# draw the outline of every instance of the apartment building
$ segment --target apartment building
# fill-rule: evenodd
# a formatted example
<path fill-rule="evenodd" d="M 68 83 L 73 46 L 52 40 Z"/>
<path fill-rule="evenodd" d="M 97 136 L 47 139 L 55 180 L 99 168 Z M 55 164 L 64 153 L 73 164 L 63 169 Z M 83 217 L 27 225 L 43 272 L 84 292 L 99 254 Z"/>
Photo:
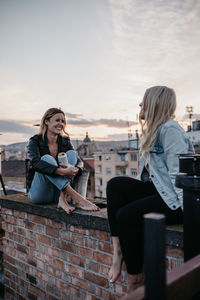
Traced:
<path fill-rule="evenodd" d="M 121 176 L 129 176 L 134 178 L 138 175 L 139 167 L 138 150 L 111 150 L 113 151 L 101 152 L 97 152 L 94 154 L 95 172 L 95 196 L 101 198 L 106 198 L 106 187 L 107 183 L 112 177 Z"/>

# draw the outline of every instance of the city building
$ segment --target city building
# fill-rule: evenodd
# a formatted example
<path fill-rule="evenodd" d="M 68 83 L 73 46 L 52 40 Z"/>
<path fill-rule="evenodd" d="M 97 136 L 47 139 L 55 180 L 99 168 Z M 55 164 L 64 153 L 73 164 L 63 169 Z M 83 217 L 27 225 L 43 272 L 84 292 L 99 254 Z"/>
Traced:
<path fill-rule="evenodd" d="M 200 153 L 200 120 L 196 120 L 192 122 L 192 126 L 190 126 L 188 127 L 188 131 L 186 133 L 190 139 L 194 146 L 195 150 L 196 153 Z"/>
<path fill-rule="evenodd" d="M 95 172 L 94 167 L 94 152 L 97 151 L 97 147 L 95 142 L 90 139 L 88 135 L 88 132 L 86 132 L 86 135 L 82 142 L 77 148 L 78 155 L 80 156 L 84 163 L 84 169 L 89 172 L 88 183 L 87 188 L 87 192 L 86 197 L 91 200 L 94 199 L 95 195 L 95 180 L 94 176 Z"/>
<path fill-rule="evenodd" d="M 139 169 L 139 157 L 138 150 L 136 149 L 134 150 L 114 150 L 103 152 L 97 152 L 94 154 L 95 182 L 95 196 L 99 198 L 106 198 L 106 187 L 107 183 L 112 177 L 121 176 L 127 176 L 135 178 L 137 176 Z"/>

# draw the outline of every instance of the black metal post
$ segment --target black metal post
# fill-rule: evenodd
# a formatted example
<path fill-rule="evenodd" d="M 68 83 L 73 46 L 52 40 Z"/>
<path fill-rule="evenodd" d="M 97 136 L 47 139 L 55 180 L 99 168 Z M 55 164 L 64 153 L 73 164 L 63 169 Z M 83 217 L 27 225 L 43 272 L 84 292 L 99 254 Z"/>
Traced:
<path fill-rule="evenodd" d="M 0 175 L 0 179 L 1 183 L 4 193 L 4 195 L 8 195 L 7 194 L 3 180 L 3 178 L 1 174 Z"/>
<path fill-rule="evenodd" d="M 161 214 L 152 213 L 144 215 L 144 262 L 145 284 L 145 299 L 152 300 L 166 300 L 166 281 L 165 258 L 165 216 Z"/>
<path fill-rule="evenodd" d="M 187 261 L 195 256 L 200 253 L 200 241 L 199 237 L 200 227 L 200 176 L 192 175 L 194 176 L 182 175 L 177 175 L 176 180 L 176 186 L 183 189 L 183 208 L 184 206 L 183 215 L 184 239 L 184 261 Z"/>

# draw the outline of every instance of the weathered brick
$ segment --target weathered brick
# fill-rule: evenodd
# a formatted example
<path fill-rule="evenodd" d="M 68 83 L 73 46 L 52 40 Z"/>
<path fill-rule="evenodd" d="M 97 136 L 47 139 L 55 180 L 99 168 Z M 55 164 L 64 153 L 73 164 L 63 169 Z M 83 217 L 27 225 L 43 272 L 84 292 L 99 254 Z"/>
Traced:
<path fill-rule="evenodd" d="M 26 230 L 24 228 L 20 227 L 18 227 L 17 229 L 17 233 L 20 235 L 24 235 L 22 236 L 26 237 Z"/>
<path fill-rule="evenodd" d="M 57 237 L 59 236 L 59 234 L 58 230 L 48 227 L 46 227 L 46 234 L 50 236 Z"/>
<path fill-rule="evenodd" d="M 32 248 L 33 249 L 37 248 L 36 247 L 36 242 L 30 239 L 25 239 L 25 245 Z"/>
<path fill-rule="evenodd" d="M 60 250 L 58 249 L 53 248 L 49 247 L 47 248 L 46 249 L 46 253 L 51 256 L 54 256 L 59 258 L 60 256 Z"/>
<path fill-rule="evenodd" d="M 91 258 L 92 258 L 92 250 L 88 248 L 84 248 L 80 247 L 80 255 L 84 257 Z"/>
<path fill-rule="evenodd" d="M 27 257 L 26 260 L 27 263 L 35 267 L 37 267 L 37 260 L 31 257 Z"/>
<path fill-rule="evenodd" d="M 65 257 L 64 257 L 66 260 L 72 264 L 79 265 L 77 266 L 84 267 L 85 263 L 85 259 L 82 257 L 76 255 L 70 254 L 72 253 L 67 253 Z"/>
<path fill-rule="evenodd" d="M 105 275 L 103 276 L 107 277 L 110 269 L 110 267 L 100 264 L 99 273 Z"/>
<path fill-rule="evenodd" d="M 101 251 L 106 252 L 112 254 L 113 252 L 113 248 L 111 244 L 112 243 L 110 243 L 99 241 L 98 245 L 98 249 Z"/>
<path fill-rule="evenodd" d="M 14 216 L 19 218 L 26 219 L 27 217 L 27 213 L 22 211 L 18 211 L 14 210 L 13 214 Z"/>
<path fill-rule="evenodd" d="M 28 251 L 27 247 L 17 244 L 17 250 L 26 254 L 28 253 Z"/>
<path fill-rule="evenodd" d="M 57 222 L 53 220 L 49 219 L 46 219 L 46 225 L 50 226 L 54 228 L 61 229 L 66 229 L 66 224 L 63 222 Z"/>
<path fill-rule="evenodd" d="M 61 292 L 62 292 L 56 285 L 48 284 L 47 285 L 47 290 L 52 294 L 58 297 L 59 297 L 60 300 L 61 298 Z"/>
<path fill-rule="evenodd" d="M 15 217 L 8 215 L 5 216 L 5 221 L 12 224 L 16 225 L 17 223 L 17 219 Z"/>
<path fill-rule="evenodd" d="M 32 215 L 32 221 L 33 223 L 37 223 L 45 225 L 46 223 L 46 219 L 43 217 L 35 215 Z"/>
<path fill-rule="evenodd" d="M 60 248 L 63 250 L 74 253 L 74 254 L 78 254 L 79 250 L 79 249 L 80 248 L 75 245 L 71 243 L 62 241 L 60 243 Z"/>
<path fill-rule="evenodd" d="M 94 259 L 98 262 L 102 262 L 103 264 L 110 265 L 112 264 L 112 257 L 106 254 L 105 254 L 98 252 L 94 252 L 93 255 Z"/>
<path fill-rule="evenodd" d="M 63 270 L 64 270 L 64 262 L 58 259 L 54 258 L 51 258 L 50 256 L 49 260 L 50 264 L 56 268 Z"/>
<path fill-rule="evenodd" d="M 85 237 L 84 242 L 85 247 L 95 249 L 97 249 L 97 239 L 86 238 Z"/>
<path fill-rule="evenodd" d="M 4 215 L 13 215 L 13 210 L 11 209 L 6 208 L 2 207 L 1 208 L 1 213 Z"/>
<path fill-rule="evenodd" d="M 72 232 L 77 233 L 84 235 L 89 235 L 89 231 L 90 230 L 86 229 L 72 225 L 69 225 L 68 228 L 68 230 Z"/>
<path fill-rule="evenodd" d="M 31 293 L 28 292 L 27 295 L 28 295 L 28 299 L 31 300 L 37 300 L 38 299 L 37 295 L 35 295 Z"/>
<path fill-rule="evenodd" d="M 56 278 L 60 278 L 61 277 L 61 273 L 60 270 L 54 268 L 48 265 L 46 265 L 45 270 L 46 268 L 46 272 L 56 277 Z"/>
<path fill-rule="evenodd" d="M 65 271 L 69 273 L 70 275 L 74 275 L 78 277 L 82 278 L 83 274 L 83 270 L 81 270 L 81 269 L 71 265 L 65 264 Z"/>
<path fill-rule="evenodd" d="M 38 234 L 35 235 L 36 240 L 44 244 L 51 245 L 51 238 L 44 235 Z"/>
<path fill-rule="evenodd" d="M 78 287 L 85 289 L 87 289 L 87 284 L 86 280 L 80 279 L 81 278 L 72 277 L 72 284 Z"/>
<path fill-rule="evenodd" d="M 110 241 L 110 234 L 106 232 L 98 230 L 93 230 L 91 236 L 92 236 L 101 240 Z"/>
<path fill-rule="evenodd" d="M 71 238 L 71 242 L 78 245 L 83 246 L 84 244 L 84 240 L 82 235 L 72 234 Z"/>
<path fill-rule="evenodd" d="M 96 274 L 85 271 L 84 273 L 84 277 L 85 279 L 95 283 L 96 284 L 103 287 L 107 288 L 109 284 L 108 285 L 108 280 L 105 278 L 101 276 L 97 275 Z"/>
<path fill-rule="evenodd" d="M 70 241 L 71 237 L 71 234 L 73 234 L 68 231 L 61 231 L 60 234 L 60 239 L 66 241 Z"/>
<path fill-rule="evenodd" d="M 90 261 L 86 263 L 86 269 L 89 270 L 90 270 L 97 273 L 99 269 L 99 264 L 92 261 Z"/>

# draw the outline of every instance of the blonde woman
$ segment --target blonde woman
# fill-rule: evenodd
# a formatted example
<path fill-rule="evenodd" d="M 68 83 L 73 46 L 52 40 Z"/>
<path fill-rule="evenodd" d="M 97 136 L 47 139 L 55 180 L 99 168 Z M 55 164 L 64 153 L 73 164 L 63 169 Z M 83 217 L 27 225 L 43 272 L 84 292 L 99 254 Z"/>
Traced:
<path fill-rule="evenodd" d="M 165 214 L 167 224 L 173 224 L 182 223 L 182 191 L 175 187 L 175 177 L 179 170 L 179 159 L 177 154 L 184 153 L 193 153 L 193 147 L 186 135 L 184 131 L 174 119 L 174 115 L 176 107 L 176 99 L 175 92 L 171 89 L 165 86 L 155 86 L 146 90 L 141 106 L 139 118 L 141 126 L 141 141 L 140 139 L 141 153 L 140 164 L 138 180 L 127 177 L 116 177 L 110 180 L 107 185 L 108 216 L 113 244 L 113 263 L 109 273 L 109 280 L 114 283 L 120 274 L 122 261 L 124 260 L 126 264 L 128 276 L 128 292 L 130 292 L 136 283 L 142 282 L 143 278 L 142 270 L 143 266 L 143 215 L 147 213 L 154 212 Z"/>
<path fill-rule="evenodd" d="M 41 121 L 39 134 L 35 135 L 29 140 L 28 149 L 28 154 L 31 166 L 29 170 L 29 185 L 30 187 L 28 195 L 29 199 L 34 203 L 47 203 L 58 202 L 58 208 L 62 208 L 68 215 L 74 211 L 75 207 L 70 205 L 67 200 L 69 196 L 74 200 L 76 207 L 80 208 L 84 210 L 95 211 L 100 209 L 95 205 L 85 199 L 70 186 L 75 175 L 81 175 L 82 171 L 81 166 L 81 161 L 73 147 L 70 141 L 70 139 L 66 131 L 66 121 L 64 112 L 60 109 L 54 108 L 50 108 L 45 113 Z M 60 165 L 58 163 L 58 153 L 65 151 L 68 159 L 68 164 Z"/>

